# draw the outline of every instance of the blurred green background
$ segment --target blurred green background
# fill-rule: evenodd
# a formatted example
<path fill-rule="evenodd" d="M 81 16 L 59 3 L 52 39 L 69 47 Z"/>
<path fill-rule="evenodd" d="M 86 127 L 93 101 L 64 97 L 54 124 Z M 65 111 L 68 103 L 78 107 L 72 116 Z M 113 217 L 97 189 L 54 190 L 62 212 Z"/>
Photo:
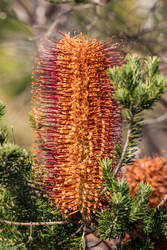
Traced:
<path fill-rule="evenodd" d="M 156 55 L 162 58 L 161 69 L 164 75 L 167 75 L 167 0 L 149 0 L 145 1 L 141 0 L 73 0 L 65 1 L 53 0 L 0 0 L 0 99 L 7 105 L 7 111 L 3 123 L 9 127 L 11 140 L 14 133 L 16 143 L 26 148 L 31 148 L 32 140 L 32 132 L 29 121 L 29 113 L 31 109 L 30 101 L 31 99 L 31 75 L 33 60 L 33 56 L 40 40 L 45 36 L 49 36 L 50 38 L 59 39 L 60 35 L 57 30 L 64 32 L 84 32 L 90 37 L 96 37 L 103 39 L 113 36 L 115 40 L 123 41 L 124 45 L 124 50 L 128 53 L 137 52 L 142 55 Z M 139 147 L 141 156 L 159 154 L 166 156 L 167 148 L 167 95 L 165 92 L 159 103 L 150 111 L 144 113 L 145 125 L 143 131 L 143 138 Z"/>

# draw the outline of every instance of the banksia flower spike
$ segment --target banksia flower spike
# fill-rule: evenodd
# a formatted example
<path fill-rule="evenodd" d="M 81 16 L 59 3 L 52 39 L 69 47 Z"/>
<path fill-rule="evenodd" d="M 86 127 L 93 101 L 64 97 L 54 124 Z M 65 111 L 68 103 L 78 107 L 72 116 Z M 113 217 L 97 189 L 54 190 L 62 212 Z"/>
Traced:
<path fill-rule="evenodd" d="M 101 191 L 102 175 L 99 166 L 99 160 L 103 158 L 112 158 L 114 151 L 114 144 L 119 142 L 120 138 L 120 110 L 113 98 L 113 90 L 106 72 L 109 67 L 122 64 L 124 59 L 117 44 L 101 42 L 95 39 L 89 39 L 81 34 L 71 37 L 68 33 L 58 42 L 46 40 L 41 43 L 39 50 L 36 56 L 33 74 L 32 95 L 34 134 L 35 139 L 33 150 L 35 158 L 34 171 L 42 176 L 42 180 L 48 191 L 51 201 L 65 213 L 76 212 L 87 213 L 94 212 L 102 206 L 99 196 Z"/>
<path fill-rule="evenodd" d="M 165 160 L 161 157 L 156 157 L 154 158 L 145 158 L 136 160 L 133 165 L 127 167 L 126 170 L 125 174 L 129 184 L 131 193 L 134 194 L 137 190 L 137 184 L 140 182 L 144 182 L 150 184 L 154 189 L 154 190 L 150 199 L 150 205 L 153 207 L 157 207 L 167 194 L 167 164 Z"/>

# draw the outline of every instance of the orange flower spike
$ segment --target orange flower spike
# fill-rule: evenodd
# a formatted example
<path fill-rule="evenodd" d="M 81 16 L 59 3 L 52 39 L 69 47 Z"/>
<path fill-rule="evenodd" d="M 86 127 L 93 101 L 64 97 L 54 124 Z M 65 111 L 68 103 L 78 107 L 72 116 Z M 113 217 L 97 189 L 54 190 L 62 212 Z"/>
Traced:
<path fill-rule="evenodd" d="M 44 41 L 39 50 L 36 61 L 32 91 L 33 98 L 32 99 L 34 110 L 37 110 L 36 115 L 39 114 L 43 117 L 39 120 L 42 124 L 41 129 L 34 129 L 36 138 L 34 155 L 36 160 L 35 168 L 40 172 L 43 168 L 43 178 L 51 200 L 65 213 L 73 213 L 77 211 L 84 213 L 94 212 L 102 206 L 99 196 L 101 191 L 102 175 L 99 168 L 99 160 L 105 157 L 112 158 L 114 152 L 113 147 L 114 143 L 119 141 L 120 135 L 120 114 L 118 105 L 113 99 L 113 90 L 106 73 L 106 69 L 115 64 L 120 65 L 124 62 L 124 58 L 120 52 L 118 47 L 110 42 L 110 48 L 106 44 L 95 39 L 88 39 L 81 34 L 71 37 L 68 33 L 58 43 L 49 41 Z"/>

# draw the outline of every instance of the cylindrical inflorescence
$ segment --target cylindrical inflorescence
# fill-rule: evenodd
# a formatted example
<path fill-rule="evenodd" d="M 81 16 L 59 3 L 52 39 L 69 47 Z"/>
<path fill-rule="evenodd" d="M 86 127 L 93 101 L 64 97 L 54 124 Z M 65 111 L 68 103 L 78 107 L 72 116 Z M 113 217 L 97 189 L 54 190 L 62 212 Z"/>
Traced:
<path fill-rule="evenodd" d="M 32 105 L 34 124 L 34 139 L 33 152 L 35 157 L 34 166 L 35 173 L 40 175 L 41 180 L 48 191 L 51 201 L 65 213 L 78 211 L 90 213 L 90 211 L 94 212 L 102 206 L 99 196 L 102 186 L 102 175 L 99 166 L 99 160 L 103 158 L 112 158 L 114 151 L 114 144 L 119 142 L 120 138 L 120 110 L 116 102 L 113 98 L 113 90 L 109 79 L 106 73 L 107 68 L 117 65 L 120 65 L 125 61 L 119 50 L 118 45 L 110 43 L 101 42 L 96 39 L 88 39 L 81 34 L 71 37 L 68 33 L 59 42 L 49 41 L 43 41 L 36 56 L 33 74 L 32 95 Z"/>

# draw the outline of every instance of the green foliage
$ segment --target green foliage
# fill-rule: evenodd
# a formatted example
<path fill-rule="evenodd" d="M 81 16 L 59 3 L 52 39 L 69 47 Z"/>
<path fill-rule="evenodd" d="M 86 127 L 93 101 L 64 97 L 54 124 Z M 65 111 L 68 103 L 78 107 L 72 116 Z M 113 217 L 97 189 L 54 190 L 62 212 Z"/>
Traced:
<path fill-rule="evenodd" d="M 138 191 L 135 196 L 135 197 L 132 202 L 131 205 L 130 220 L 135 221 L 140 220 L 143 215 L 148 211 L 146 210 L 150 211 L 149 210 L 148 202 L 151 195 L 152 190 L 153 190 L 148 184 L 140 183 L 138 186 Z"/>
<path fill-rule="evenodd" d="M 0 130 L 0 145 L 1 145 L 7 141 L 8 137 L 8 133 L 6 128 L 2 127 Z M 0 120 L 1 118 L 5 113 L 5 106 L 1 101 L 0 104 Z"/>
<path fill-rule="evenodd" d="M 1 101 L 0 104 L 0 119 L 5 113 L 5 106 Z"/>
<path fill-rule="evenodd" d="M 35 117 L 33 113 L 31 111 L 29 114 L 29 118 L 30 124 L 32 128 L 36 128 L 37 127 L 36 124 Z"/>
<path fill-rule="evenodd" d="M 107 160 L 101 162 L 102 170 L 105 181 L 105 185 L 107 189 L 111 194 L 110 201 L 111 207 L 100 214 L 99 229 L 100 235 L 105 236 L 105 238 L 115 238 L 119 237 L 123 233 L 127 231 L 135 222 L 141 220 L 142 217 L 147 210 L 149 205 L 146 205 L 150 196 L 151 190 L 150 186 L 141 183 L 139 186 L 139 190 L 134 199 L 132 197 L 129 191 L 129 187 L 127 182 L 125 178 L 120 179 L 116 179 L 114 175 L 113 176 L 110 170 L 111 176 L 108 175 L 109 169 L 110 161 L 106 162 Z"/>
<path fill-rule="evenodd" d="M 122 115 L 123 113 L 124 120 L 127 125 L 127 141 L 128 143 L 121 166 L 125 166 L 132 163 L 135 158 L 136 147 L 141 136 L 142 132 L 142 121 L 141 112 L 146 109 L 152 108 L 156 101 L 158 101 L 163 92 L 167 82 L 166 78 L 160 74 L 159 69 L 160 59 L 157 57 L 146 57 L 143 63 L 140 56 L 136 54 L 126 56 L 126 62 L 123 66 L 119 67 L 115 67 L 111 68 L 108 72 L 110 78 L 115 89 L 115 97 L 122 106 L 123 110 Z"/>
<path fill-rule="evenodd" d="M 36 122 L 35 116 L 33 112 L 30 112 L 29 114 L 29 118 L 30 124 L 32 128 L 41 129 L 42 127 L 42 122 L 41 124 L 42 117 L 41 115 L 40 120 L 38 117 L 38 122 Z"/>
<path fill-rule="evenodd" d="M 0 139 L 0 199 L 0 216 L 1 220 L 17 221 L 21 222 L 46 221 L 55 221 L 64 220 L 64 216 L 60 213 L 56 207 L 52 208 L 50 205 L 45 191 L 33 183 L 32 164 L 30 153 L 16 145 L 7 143 L 5 136 L 1 136 Z M 69 249 L 68 246 L 77 246 L 79 243 L 71 238 L 71 234 L 75 232 L 79 226 L 72 223 L 62 225 L 42 226 L 37 226 L 32 228 L 32 236 L 30 232 L 30 227 L 10 225 L 5 224 L 0 222 L 0 233 L 1 249 L 55 249 L 55 247 L 59 249 Z M 5 108 L 3 104 L 0 104 L 0 114 L 3 115 Z M 80 238 L 80 232 L 75 236 Z M 3 135 L 2 131 L 0 135 Z"/>
<path fill-rule="evenodd" d="M 1 241 L 0 244 L 0 249 L 6 250 L 10 250 L 8 249 L 13 250 L 20 250 L 24 249 L 24 244 L 20 243 L 22 244 L 17 244 L 16 246 L 16 244 L 12 242 L 10 243 L 5 241 Z"/>
<path fill-rule="evenodd" d="M 123 246 L 123 249 L 132 249 L 127 247 L 133 246 L 133 249 L 153 249 L 154 242 L 151 238 L 157 239 L 161 239 L 167 242 L 167 211 L 165 208 L 161 209 L 150 208 L 149 203 L 149 199 L 152 192 L 152 188 L 148 184 L 144 183 L 140 183 L 138 186 L 138 191 L 133 198 L 131 194 L 130 195 L 129 187 L 127 182 L 125 178 L 120 179 L 115 177 L 114 172 L 110 167 L 111 161 L 106 159 L 101 162 L 102 171 L 105 181 L 105 185 L 107 192 L 107 196 L 109 200 L 108 208 L 98 214 L 99 219 L 98 232 L 102 239 L 110 239 L 123 238 L 125 233 L 131 233 L 132 235 L 131 239 L 129 243 Z M 133 232 L 137 231 L 140 237 L 133 237 Z"/>
<path fill-rule="evenodd" d="M 68 249 L 67 246 L 73 243 L 73 239 L 69 237 L 77 229 L 77 225 L 74 225 L 71 223 L 63 225 L 39 226 L 32 227 L 32 235 L 30 232 L 30 227 L 10 225 L 7 225 L 1 222 L 0 225 L 3 229 L 0 233 L 0 238 L 7 244 L 11 243 L 16 245 L 19 250 L 18 245 L 23 245 L 25 249 L 40 249 L 38 248 L 47 249 L 55 249 L 55 247 L 59 249 Z M 16 198 L 11 190 L 2 189 L 0 193 L 1 201 L 0 209 L 0 213 L 1 219 L 7 219 L 11 221 L 27 222 L 40 221 L 51 221 L 64 220 L 63 215 L 60 214 L 56 208 L 52 209 L 49 205 L 46 196 L 43 197 L 35 192 L 31 188 L 28 195 L 28 190 L 25 190 L 25 186 L 22 190 L 26 191 L 24 200 L 18 197 L 21 192 L 17 193 L 19 189 L 15 190 L 16 194 L 18 193 L 18 196 Z"/>
<path fill-rule="evenodd" d="M 144 110 L 144 109 L 148 109 L 152 107 L 155 102 L 159 99 L 163 92 L 167 82 L 164 76 L 159 73 L 159 69 L 160 59 L 156 57 L 146 57 L 144 61 L 144 66 L 143 68 L 140 56 L 134 54 L 126 56 L 126 61 L 127 63 L 120 68 L 116 67 L 109 70 L 109 75 L 115 87 L 116 92 L 115 97 L 125 109 L 128 109 L 133 114 L 137 114 Z"/>
<path fill-rule="evenodd" d="M 109 200 L 109 207 L 99 214 L 99 235 L 103 238 L 123 238 L 125 233 L 130 233 L 131 237 L 130 241 L 122 246 L 122 249 L 153 249 L 157 239 L 161 239 L 161 241 L 167 242 L 167 224 L 166 209 L 156 208 L 150 208 L 149 201 L 152 191 L 151 187 L 145 183 L 140 183 L 138 186 L 138 191 L 133 198 L 130 194 L 127 181 L 123 178 L 120 180 L 116 178 L 115 171 L 110 169 L 111 161 L 106 159 L 101 162 L 102 171 L 105 181 L 106 195 Z M 155 102 L 158 101 L 163 92 L 167 82 L 164 76 L 160 75 L 159 68 L 160 60 L 156 57 L 146 57 L 143 64 L 140 56 L 134 54 L 134 55 L 126 57 L 126 64 L 120 68 L 118 67 L 111 68 L 108 73 L 111 79 L 115 89 L 115 97 L 122 106 L 124 120 L 126 124 L 126 130 L 125 141 L 123 149 L 117 148 L 115 157 L 122 162 L 117 161 L 120 166 L 120 168 L 129 164 L 135 159 L 135 152 L 138 141 L 140 139 L 142 130 L 142 121 L 141 112 L 146 109 L 152 108 Z M 139 235 L 135 237 L 135 232 Z"/>

